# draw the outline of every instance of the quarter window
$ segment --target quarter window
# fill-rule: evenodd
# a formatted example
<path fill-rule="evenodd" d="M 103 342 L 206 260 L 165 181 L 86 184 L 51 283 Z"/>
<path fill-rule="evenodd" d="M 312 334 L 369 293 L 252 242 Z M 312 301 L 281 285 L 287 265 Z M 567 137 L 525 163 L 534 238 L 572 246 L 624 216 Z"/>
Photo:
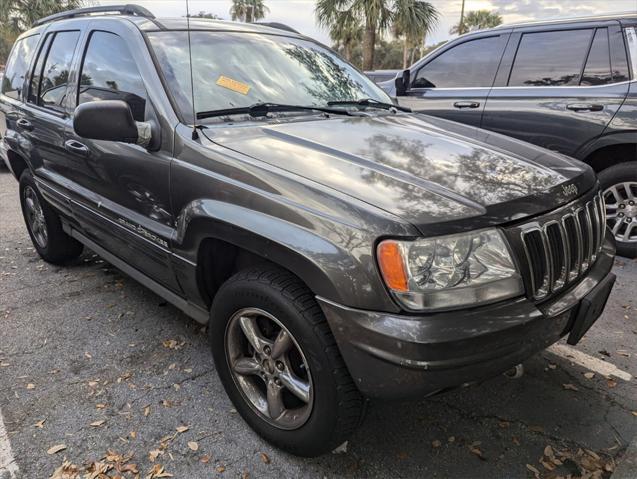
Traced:
<path fill-rule="evenodd" d="M 13 48 L 12 52 L 6 66 L 5 74 L 2 80 L 2 93 L 11 98 L 18 100 L 22 98 L 22 93 L 28 68 L 35 51 L 40 35 L 36 34 L 17 41 Z"/>
<path fill-rule="evenodd" d="M 602 85 L 612 82 L 608 36 L 608 32 L 606 28 L 599 28 L 596 32 L 588 57 L 580 85 Z"/>
<path fill-rule="evenodd" d="M 500 36 L 496 36 L 468 41 L 454 47 L 442 53 L 430 61 L 418 71 L 412 84 L 412 88 L 491 87 L 493 83 L 504 45 Z"/>
<path fill-rule="evenodd" d="M 524 34 L 520 41 L 508 83 L 509 86 L 559 86 L 578 85 L 593 31 L 591 28 L 584 30 L 575 30 L 529 33 Z"/>
<path fill-rule="evenodd" d="M 66 31 L 64 32 L 57 32 L 53 38 L 48 49 L 44 48 L 40 51 L 40 56 L 46 55 L 46 60 L 44 60 L 41 70 L 33 73 L 40 76 L 37 96 L 35 96 L 37 104 L 44 107 L 59 111 L 64 111 L 63 102 L 66 96 L 72 58 L 78 41 L 79 35 L 79 31 Z M 36 68 L 42 63 L 38 60 Z"/>
<path fill-rule="evenodd" d="M 83 62 L 78 98 L 78 104 L 102 100 L 122 100 L 128 103 L 136 121 L 144 121 L 146 100 L 147 95 L 141 76 L 134 60 L 125 42 L 117 35 L 105 32 L 97 31 L 92 33 Z"/>

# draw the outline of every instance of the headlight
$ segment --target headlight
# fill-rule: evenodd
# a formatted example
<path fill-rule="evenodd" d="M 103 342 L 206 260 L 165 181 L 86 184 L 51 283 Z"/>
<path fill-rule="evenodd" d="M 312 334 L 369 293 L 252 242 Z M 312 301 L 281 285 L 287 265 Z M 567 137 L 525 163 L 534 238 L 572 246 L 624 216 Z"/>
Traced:
<path fill-rule="evenodd" d="M 523 283 L 501 232 L 497 228 L 479 231 L 411 241 L 385 240 L 378 245 L 377 256 L 383 279 L 396 298 L 407 310 L 435 310 L 456 308 L 501 300 L 523 294 Z"/>

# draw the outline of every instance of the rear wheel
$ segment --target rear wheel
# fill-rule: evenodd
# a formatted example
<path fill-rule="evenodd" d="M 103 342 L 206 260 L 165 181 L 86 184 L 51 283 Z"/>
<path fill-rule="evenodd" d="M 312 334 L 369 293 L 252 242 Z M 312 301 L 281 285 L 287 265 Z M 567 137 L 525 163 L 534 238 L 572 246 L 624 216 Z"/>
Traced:
<path fill-rule="evenodd" d="M 603 191 L 606 208 L 607 224 L 614 236 L 617 244 L 617 251 L 620 255 L 631 258 L 637 257 L 637 162 L 627 162 L 613 166 L 602 171 L 599 176 Z"/>
<path fill-rule="evenodd" d="M 65 233 L 58 215 L 55 211 L 44 199 L 40 193 L 30 172 L 27 168 L 20 177 L 20 199 L 24 219 L 33 244 L 39 255 L 47 262 L 58 265 L 63 264 L 79 256 L 82 252 L 83 248 L 82 244 Z"/>
<path fill-rule="evenodd" d="M 229 279 L 219 290 L 212 305 L 209 333 L 217 371 L 231 400 L 246 422 L 260 435 L 279 448 L 300 456 L 316 456 L 330 451 L 346 440 L 361 421 L 364 403 L 345 366 L 324 316 L 313 295 L 301 281 L 289 272 L 275 268 L 242 271 Z"/>

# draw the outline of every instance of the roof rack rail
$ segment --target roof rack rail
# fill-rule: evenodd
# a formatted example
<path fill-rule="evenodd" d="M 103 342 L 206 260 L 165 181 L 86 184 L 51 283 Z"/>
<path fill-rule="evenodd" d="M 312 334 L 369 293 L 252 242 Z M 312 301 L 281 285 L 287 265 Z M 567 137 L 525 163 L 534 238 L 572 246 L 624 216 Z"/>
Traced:
<path fill-rule="evenodd" d="M 298 31 L 287 25 L 282 23 L 276 22 L 254 22 L 254 24 L 264 26 L 281 30 L 288 31 L 293 33 L 300 34 Z"/>
<path fill-rule="evenodd" d="M 130 15 L 144 17 L 152 19 L 155 18 L 153 14 L 145 8 L 134 4 L 128 4 L 124 5 L 114 5 L 90 7 L 64 11 L 39 19 L 33 23 L 33 27 L 54 21 L 100 13 L 118 13 L 122 15 Z"/>

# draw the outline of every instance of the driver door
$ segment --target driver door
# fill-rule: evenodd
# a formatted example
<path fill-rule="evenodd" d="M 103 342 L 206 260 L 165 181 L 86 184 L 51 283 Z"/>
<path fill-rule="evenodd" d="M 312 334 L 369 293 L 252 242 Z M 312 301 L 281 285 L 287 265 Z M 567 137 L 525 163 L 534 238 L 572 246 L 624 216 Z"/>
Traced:
<path fill-rule="evenodd" d="M 413 67 L 410 75 L 413 80 L 405 96 L 398 97 L 399 104 L 415 111 L 479 127 L 487 97 L 493 84 L 500 60 L 504 51 L 509 34 L 504 32 L 478 37 L 473 37 L 451 45 Z"/>

